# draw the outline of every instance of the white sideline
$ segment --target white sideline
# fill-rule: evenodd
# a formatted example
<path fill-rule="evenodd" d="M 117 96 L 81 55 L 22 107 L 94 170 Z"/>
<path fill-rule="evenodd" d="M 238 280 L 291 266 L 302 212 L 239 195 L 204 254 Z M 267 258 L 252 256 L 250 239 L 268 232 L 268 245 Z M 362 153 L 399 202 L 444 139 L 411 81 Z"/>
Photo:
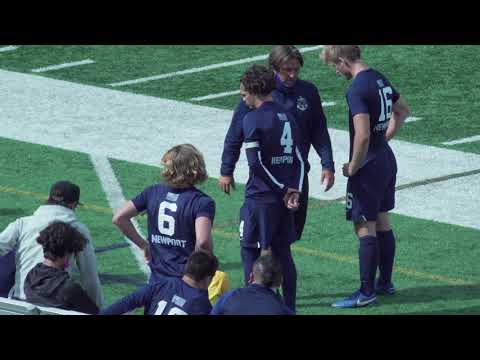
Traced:
<path fill-rule="evenodd" d="M 466 138 L 456 140 L 442 143 L 443 145 L 447 145 L 449 146 L 458 144 L 469 143 L 473 142 L 480 141 L 480 135 L 475 135 L 477 136 L 474 136 Z"/>
<path fill-rule="evenodd" d="M 109 86 L 115 87 L 142 83 L 157 80 L 173 77 L 181 75 L 190 74 L 210 70 L 232 66 L 238 65 L 246 63 L 264 60 L 268 58 L 269 54 L 262 55 L 226 62 L 214 64 L 206 66 L 193 68 L 180 71 L 152 76 L 123 81 L 120 82 L 110 83 Z M 320 49 L 324 47 L 324 45 L 318 45 L 316 46 L 300 48 L 299 51 L 303 53 Z"/>
<path fill-rule="evenodd" d="M 0 47 L 0 52 L 4 52 L 11 51 L 15 50 L 19 48 L 19 46 L 7 46 L 3 47 Z"/>
<path fill-rule="evenodd" d="M 107 197 L 109 204 L 113 211 L 121 207 L 124 203 L 125 199 L 120 186 L 109 161 L 106 156 L 90 154 L 90 158 L 101 182 L 102 187 Z M 150 276 L 150 269 L 144 260 L 143 253 L 137 246 L 126 237 L 125 238 L 128 243 L 129 243 L 131 252 L 132 252 L 140 268 L 145 275 Z M 141 236 L 144 237 L 140 230 L 139 226 L 135 219 L 132 219 L 132 223 Z"/>
<path fill-rule="evenodd" d="M 31 72 L 36 73 L 38 73 L 50 71 L 57 70 L 65 68 L 74 67 L 89 64 L 95 63 L 96 62 L 90 59 L 86 59 L 79 61 L 66 63 L 44 67 L 36 68 L 37 69 L 32 69 Z"/>

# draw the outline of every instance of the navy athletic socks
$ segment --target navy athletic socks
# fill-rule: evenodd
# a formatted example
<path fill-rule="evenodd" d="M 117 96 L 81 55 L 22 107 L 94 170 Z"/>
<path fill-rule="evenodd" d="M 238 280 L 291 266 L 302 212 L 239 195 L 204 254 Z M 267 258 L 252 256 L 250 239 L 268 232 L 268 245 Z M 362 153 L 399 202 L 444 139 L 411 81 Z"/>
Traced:
<path fill-rule="evenodd" d="M 391 283 L 392 279 L 392 274 L 394 262 L 395 252 L 396 243 L 394 234 L 392 230 L 384 232 L 377 232 L 378 241 L 379 253 L 378 265 L 380 274 L 380 278 L 379 282 L 383 285 L 386 284 Z"/>
<path fill-rule="evenodd" d="M 365 236 L 360 238 L 359 255 L 360 274 L 361 286 L 360 290 L 364 294 L 368 296 L 374 292 L 374 284 L 376 272 L 378 264 L 378 260 L 377 237 L 373 236 Z"/>

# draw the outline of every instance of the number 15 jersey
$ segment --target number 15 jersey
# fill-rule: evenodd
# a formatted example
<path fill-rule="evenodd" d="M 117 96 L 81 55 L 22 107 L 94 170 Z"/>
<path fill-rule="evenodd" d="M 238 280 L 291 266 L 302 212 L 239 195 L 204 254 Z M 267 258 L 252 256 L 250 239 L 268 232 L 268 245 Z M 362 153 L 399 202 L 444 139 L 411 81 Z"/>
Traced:
<path fill-rule="evenodd" d="M 148 239 L 151 250 L 151 260 L 150 265 L 153 280 L 160 275 L 182 277 L 184 272 L 184 268 L 188 258 L 194 251 L 196 242 L 195 221 L 197 217 L 207 217 L 213 222 L 215 214 L 215 203 L 210 197 L 194 187 L 183 189 L 175 189 L 163 184 L 157 184 L 147 188 L 132 200 L 138 212 L 147 212 L 148 222 Z"/>

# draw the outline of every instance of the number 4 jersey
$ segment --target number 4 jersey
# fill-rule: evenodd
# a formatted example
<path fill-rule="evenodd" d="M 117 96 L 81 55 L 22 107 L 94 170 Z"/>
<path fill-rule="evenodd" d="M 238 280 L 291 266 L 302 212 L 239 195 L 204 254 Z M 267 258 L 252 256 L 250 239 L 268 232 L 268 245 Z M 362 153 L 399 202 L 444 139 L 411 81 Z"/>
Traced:
<path fill-rule="evenodd" d="M 148 216 L 148 240 L 150 244 L 152 258 L 150 264 L 153 281 L 159 275 L 174 276 L 179 277 L 183 276 L 184 268 L 188 258 L 194 250 L 196 241 L 195 220 L 199 217 L 207 217 L 213 222 L 215 214 L 215 203 L 210 197 L 194 187 L 183 189 L 175 189 L 163 184 L 157 184 L 147 188 L 131 201 L 139 212 L 146 211 Z"/>
<path fill-rule="evenodd" d="M 379 154 L 389 149 L 385 135 L 392 113 L 392 106 L 399 99 L 400 95 L 383 75 L 377 71 L 372 69 L 367 69 L 357 74 L 346 93 L 346 98 L 349 109 L 350 151 L 350 162 L 352 158 L 353 146 L 353 141 L 355 134 L 353 119 L 356 114 L 369 114 L 370 120 L 370 140 L 368 152 L 363 165 L 372 160 Z"/>
<path fill-rule="evenodd" d="M 295 118 L 280 105 L 273 102 L 264 102 L 259 108 L 247 114 L 243 120 L 243 130 L 245 137 L 245 148 L 250 171 L 249 177 L 246 187 L 246 198 L 257 200 L 263 203 L 276 203 L 281 201 L 288 188 L 292 188 L 302 191 L 304 172 L 303 150 L 299 147 L 299 133 Z"/>

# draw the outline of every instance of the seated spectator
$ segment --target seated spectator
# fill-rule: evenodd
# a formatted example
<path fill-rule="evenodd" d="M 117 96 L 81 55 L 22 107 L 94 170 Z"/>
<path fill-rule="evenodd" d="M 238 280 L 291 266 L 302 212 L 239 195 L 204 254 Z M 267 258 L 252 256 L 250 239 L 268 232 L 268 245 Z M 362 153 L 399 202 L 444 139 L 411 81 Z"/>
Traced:
<path fill-rule="evenodd" d="M 265 255 L 258 258 L 254 263 L 248 286 L 244 288 L 236 289 L 228 292 L 218 300 L 212 310 L 211 315 L 294 315 L 294 312 L 287 307 L 278 293 L 278 288 L 281 286 L 282 280 L 281 264 L 270 255 Z"/>
<path fill-rule="evenodd" d="M 10 291 L 13 287 L 15 283 L 15 268 L 16 270 L 15 261 L 15 250 L 13 250 L 4 256 L 0 256 L 0 297 L 8 297 Z"/>
<path fill-rule="evenodd" d="M 24 290 L 27 301 L 33 304 L 41 306 L 52 307 L 92 314 L 98 314 L 98 308 L 82 287 L 71 279 L 68 273 L 65 269 L 69 267 L 69 260 L 70 256 L 83 250 L 87 242 L 84 236 L 69 224 L 61 222 L 55 222 L 50 225 L 40 232 L 37 241 L 43 248 L 44 258 L 43 263 L 38 263 L 27 275 L 25 281 Z"/>
<path fill-rule="evenodd" d="M 78 221 L 75 210 L 79 203 L 80 195 L 80 187 L 68 181 L 60 181 L 52 185 L 47 203 L 41 206 L 30 216 L 22 217 L 9 224 L 7 228 L 0 234 L 0 256 L 6 255 L 15 249 L 15 284 L 11 292 L 11 297 L 20 300 L 25 300 L 24 285 L 26 276 L 35 265 L 43 261 L 43 250 L 36 240 L 40 232 L 50 224 L 57 221 L 68 223 L 80 232 L 88 240 L 83 250 L 75 254 L 75 261 L 80 274 L 80 283 L 92 300 L 100 309 L 103 304 L 102 290 L 97 271 L 96 259 L 91 236 L 87 227 Z M 0 271 L 4 271 L 0 264 Z"/>
<path fill-rule="evenodd" d="M 100 315 L 117 315 L 124 314 L 140 307 L 145 307 L 144 315 L 208 315 L 212 309 L 207 290 L 211 281 L 215 274 L 218 267 L 218 261 L 215 256 L 207 252 L 202 251 L 198 251 L 191 254 L 188 258 L 183 277 L 173 277 L 159 276 L 156 283 L 150 283 L 101 311 Z"/>

